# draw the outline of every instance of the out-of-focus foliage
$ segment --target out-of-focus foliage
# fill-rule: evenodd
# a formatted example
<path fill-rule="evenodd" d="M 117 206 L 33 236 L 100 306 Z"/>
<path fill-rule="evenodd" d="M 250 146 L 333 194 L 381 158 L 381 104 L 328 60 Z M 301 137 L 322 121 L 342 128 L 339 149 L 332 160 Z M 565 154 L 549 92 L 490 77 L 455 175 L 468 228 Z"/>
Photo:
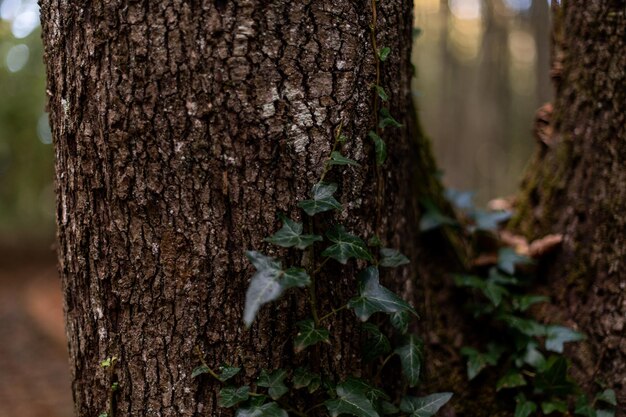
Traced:
<path fill-rule="evenodd" d="M 47 117 L 44 111 L 45 99 L 45 80 L 36 0 L 2 0 L 0 4 L 0 233 L 4 236 L 28 234 L 38 236 L 49 236 L 53 228 L 53 196 L 52 173 L 53 155 Z"/>

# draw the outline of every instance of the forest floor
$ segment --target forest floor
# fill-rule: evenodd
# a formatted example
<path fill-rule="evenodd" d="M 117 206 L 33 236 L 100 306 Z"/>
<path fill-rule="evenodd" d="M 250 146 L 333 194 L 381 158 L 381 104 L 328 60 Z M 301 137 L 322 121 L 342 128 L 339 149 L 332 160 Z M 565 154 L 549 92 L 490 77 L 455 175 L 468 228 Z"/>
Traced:
<path fill-rule="evenodd" d="M 71 399 L 70 379 L 63 322 L 60 283 L 57 274 L 54 253 L 48 249 L 19 248 L 0 246 L 0 417 L 69 417 L 73 415 Z"/>

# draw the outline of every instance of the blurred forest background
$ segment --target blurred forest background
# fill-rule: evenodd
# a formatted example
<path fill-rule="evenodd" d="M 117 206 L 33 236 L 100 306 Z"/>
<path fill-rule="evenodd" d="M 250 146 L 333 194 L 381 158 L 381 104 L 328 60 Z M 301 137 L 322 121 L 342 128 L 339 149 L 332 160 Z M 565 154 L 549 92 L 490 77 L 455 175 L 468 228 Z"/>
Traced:
<path fill-rule="evenodd" d="M 0 0 L 0 417 L 70 417 L 72 412 L 62 318 L 60 290 L 55 268 L 54 241 L 53 151 L 45 104 L 45 82 L 37 0 Z M 415 38 L 413 57 L 418 73 L 413 86 L 422 123 L 433 142 L 445 184 L 452 188 L 476 191 L 477 202 L 482 205 L 492 198 L 509 195 L 514 192 L 534 146 L 531 131 L 534 110 L 551 98 L 551 87 L 548 79 L 550 16 L 548 0 L 416 0 L 415 10 L 416 24 L 421 33 Z"/>

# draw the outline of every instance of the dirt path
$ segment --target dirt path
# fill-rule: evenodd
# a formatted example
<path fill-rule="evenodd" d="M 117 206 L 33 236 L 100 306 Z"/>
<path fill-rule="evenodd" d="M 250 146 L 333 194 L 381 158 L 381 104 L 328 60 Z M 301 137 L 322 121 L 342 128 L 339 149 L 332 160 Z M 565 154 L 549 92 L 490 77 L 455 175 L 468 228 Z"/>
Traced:
<path fill-rule="evenodd" d="M 70 377 L 68 369 L 62 318 L 61 297 L 55 265 L 54 255 L 46 250 L 26 250 L 0 247 L 0 417 L 72 417 L 72 409 L 70 389 Z"/>

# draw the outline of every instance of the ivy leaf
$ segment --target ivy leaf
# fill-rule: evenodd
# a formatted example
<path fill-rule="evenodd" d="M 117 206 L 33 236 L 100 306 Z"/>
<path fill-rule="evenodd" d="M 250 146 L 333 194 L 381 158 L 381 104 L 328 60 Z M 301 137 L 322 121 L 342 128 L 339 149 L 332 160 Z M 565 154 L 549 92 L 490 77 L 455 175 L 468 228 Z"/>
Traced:
<path fill-rule="evenodd" d="M 242 408 L 237 410 L 235 417 L 288 417 L 287 412 L 279 407 L 277 403 L 272 402 L 261 405 L 256 405 L 246 408 Z"/>
<path fill-rule="evenodd" d="M 615 417 L 615 410 L 611 410 L 599 409 L 601 410 L 596 410 L 596 417 Z"/>
<path fill-rule="evenodd" d="M 360 164 L 356 162 L 356 161 L 349 158 L 344 157 L 341 153 L 337 151 L 333 151 L 330 156 L 329 163 L 331 165 L 345 165 L 360 166 Z"/>
<path fill-rule="evenodd" d="M 468 379 L 471 380 L 475 378 L 481 371 L 489 365 L 494 366 L 496 365 L 502 353 L 502 349 L 493 344 L 489 344 L 487 353 L 482 353 L 471 347 L 465 347 L 461 349 L 461 354 L 467 357 L 467 371 Z"/>
<path fill-rule="evenodd" d="M 380 239 L 377 235 L 373 235 L 368 241 L 368 246 L 373 247 L 378 247 L 382 245 L 382 243 Z"/>
<path fill-rule="evenodd" d="M 418 384 L 421 369 L 422 349 L 422 343 L 413 335 L 409 335 L 406 339 L 403 345 L 395 349 L 394 353 L 398 355 L 400 359 L 403 373 L 407 379 L 411 388 Z"/>
<path fill-rule="evenodd" d="M 400 127 L 404 126 L 392 117 L 388 108 L 382 108 L 380 110 L 380 120 L 379 125 L 380 129 L 384 129 L 389 126 L 394 127 Z"/>
<path fill-rule="evenodd" d="M 314 392 L 321 383 L 321 379 L 319 375 L 311 372 L 306 368 L 299 367 L 295 371 L 292 379 L 295 389 L 308 388 L 310 393 Z M 313 388 L 313 390 L 310 389 Z"/>
<path fill-rule="evenodd" d="M 283 382 L 287 375 L 286 371 L 282 369 L 279 369 L 270 374 L 265 370 L 262 371 L 260 376 L 257 381 L 257 386 L 268 388 L 268 393 L 270 397 L 274 400 L 278 399 L 286 393 L 288 392 L 288 388 Z"/>
<path fill-rule="evenodd" d="M 337 386 L 336 389 L 337 398 L 325 401 L 324 403 L 329 412 L 332 417 L 336 417 L 341 414 L 347 414 L 358 417 L 379 417 L 372 403 L 361 389 L 353 384 L 352 385 L 344 383 Z"/>
<path fill-rule="evenodd" d="M 582 395 L 577 398 L 575 406 L 575 414 L 584 416 L 589 417 L 597 417 L 597 413 L 590 403 L 585 395 Z"/>
<path fill-rule="evenodd" d="M 372 262 L 373 260 L 372 256 L 369 252 L 365 243 L 358 237 L 346 232 L 343 226 L 338 225 L 328 231 L 326 235 L 330 241 L 335 243 L 322 251 L 322 256 L 333 258 L 343 264 L 346 264 L 349 258 L 363 259 Z"/>
<path fill-rule="evenodd" d="M 461 210 L 466 211 L 471 211 L 474 207 L 473 198 L 476 192 L 470 191 L 466 191 L 456 190 L 448 187 L 445 191 L 445 196 L 448 201 L 456 207 Z"/>
<path fill-rule="evenodd" d="M 230 387 L 222 388 L 219 393 L 218 404 L 221 407 L 229 408 L 234 406 L 241 402 L 246 401 L 249 397 L 250 388 L 247 386 L 242 386 L 238 388 Z"/>
<path fill-rule="evenodd" d="M 511 212 L 507 211 L 499 211 L 493 212 L 482 210 L 476 210 L 474 213 L 474 219 L 476 224 L 475 228 L 479 230 L 489 231 L 493 231 L 497 230 L 499 224 L 511 218 Z"/>
<path fill-rule="evenodd" d="M 283 289 L 287 289 L 295 287 L 304 287 L 310 285 L 310 277 L 305 269 L 301 268 L 291 267 L 286 270 L 282 271 L 283 275 L 280 283 Z"/>
<path fill-rule="evenodd" d="M 533 339 L 527 344 L 520 362 L 518 360 L 517 364 L 519 368 L 524 363 L 525 363 L 537 369 L 543 368 L 545 364 L 546 360 L 542 353 L 537 349 L 538 345 Z"/>
<path fill-rule="evenodd" d="M 533 402 L 528 400 L 521 394 L 516 397 L 516 403 L 517 401 L 514 417 L 528 417 L 534 413 L 537 409 L 537 405 Z"/>
<path fill-rule="evenodd" d="M 391 350 L 391 346 L 389 340 L 379 329 L 376 325 L 369 323 L 365 323 L 362 327 L 370 337 L 367 338 L 363 346 L 363 359 L 368 362 L 382 355 L 389 353 Z"/>
<path fill-rule="evenodd" d="M 417 397 L 406 396 L 402 398 L 400 406 L 401 411 L 408 413 L 410 417 L 430 417 L 436 414 L 442 406 L 446 404 L 451 398 L 454 395 L 448 391 L 443 393 L 436 393 L 423 397 L 415 398 Z"/>
<path fill-rule="evenodd" d="M 523 334 L 529 336 L 541 336 L 545 335 L 546 330 L 545 326 L 535 321 L 530 319 L 526 319 L 518 317 L 511 315 L 505 314 L 498 317 L 506 323 L 511 327 L 517 330 Z"/>
<path fill-rule="evenodd" d="M 509 293 L 506 288 L 502 286 L 497 284 L 490 280 L 486 282 L 485 288 L 482 290 L 484 295 L 490 300 L 495 307 L 499 306 L 501 302 L 503 297 Z"/>
<path fill-rule="evenodd" d="M 248 289 L 246 295 L 244 314 L 244 323 L 249 327 L 253 321 L 262 305 L 279 298 L 285 290 L 294 287 L 302 287 L 310 284 L 310 278 L 304 269 L 298 268 L 293 268 L 283 271 L 279 262 L 272 258 L 255 251 L 247 251 L 246 255 L 255 267 L 257 271 L 252 278 Z"/>
<path fill-rule="evenodd" d="M 303 227 L 302 223 L 298 223 L 288 218 L 283 217 L 283 227 L 273 235 L 265 239 L 265 241 L 271 243 L 284 247 L 295 247 L 299 249 L 304 249 L 317 241 L 322 241 L 322 237 L 317 235 L 302 235 Z"/>
<path fill-rule="evenodd" d="M 567 373 L 568 364 L 565 358 L 561 356 L 551 356 L 546 362 L 543 368 L 537 374 L 535 378 L 535 387 L 539 392 L 550 393 L 556 395 L 565 395 L 569 393 L 573 390 L 573 384 L 568 380 Z"/>
<path fill-rule="evenodd" d="M 509 370 L 506 375 L 499 379 L 496 384 L 496 391 L 500 391 L 501 389 L 505 389 L 518 387 L 527 385 L 525 378 L 522 374 L 514 370 Z"/>
<path fill-rule="evenodd" d="M 541 408 L 543 413 L 547 415 L 552 413 L 556 411 L 563 413 L 567 413 L 568 409 L 568 407 L 566 403 L 559 401 L 555 400 L 551 400 L 549 401 L 545 401 L 541 403 Z"/>
<path fill-rule="evenodd" d="M 371 385 L 365 381 L 361 379 L 354 377 L 348 377 L 342 384 L 344 388 L 351 391 L 360 392 L 366 396 L 370 401 L 374 402 L 380 399 L 390 400 L 390 397 L 382 390 Z"/>
<path fill-rule="evenodd" d="M 421 203 L 424 208 L 424 212 L 422 215 L 419 226 L 421 231 L 423 232 L 431 230 L 447 225 L 453 226 L 459 224 L 456 220 L 441 213 L 437 207 L 431 200 L 427 199 L 422 199 Z"/>
<path fill-rule="evenodd" d="M 348 307 L 353 308 L 358 318 L 362 321 L 367 321 L 371 315 L 377 312 L 392 313 L 403 311 L 409 311 L 416 315 L 415 310 L 409 304 L 394 293 L 379 284 L 379 272 L 376 267 L 370 266 L 359 274 L 360 281 L 359 286 L 359 296 L 349 301 Z"/>
<path fill-rule="evenodd" d="M 378 56 L 381 62 L 385 62 L 388 57 L 391 51 L 392 50 L 388 47 L 381 47 L 378 51 Z"/>
<path fill-rule="evenodd" d="M 308 319 L 298 322 L 297 324 L 299 331 L 294 341 L 294 346 L 296 353 L 300 352 L 306 348 L 319 342 L 324 342 L 329 343 L 329 334 L 328 330 L 316 328 L 313 320 Z"/>
<path fill-rule="evenodd" d="M 569 342 L 573 342 L 582 340 L 586 337 L 583 334 L 562 326 L 556 326 L 552 325 L 546 327 L 546 336 L 545 347 L 547 350 L 559 353 L 563 353 L 564 343 Z"/>
<path fill-rule="evenodd" d="M 469 275 L 455 275 L 454 278 L 455 284 L 460 287 L 466 287 L 480 289 L 480 290 L 484 289 L 486 285 L 484 279 L 480 277 Z"/>
<path fill-rule="evenodd" d="M 208 367 L 204 365 L 201 365 L 193 369 L 191 376 L 193 378 L 194 378 L 202 374 L 208 373 L 209 372 L 209 368 Z"/>
<path fill-rule="evenodd" d="M 409 319 L 410 317 L 408 311 L 401 311 L 390 314 L 390 321 L 393 327 L 398 330 L 402 334 L 406 334 L 408 330 Z"/>
<path fill-rule="evenodd" d="M 550 298 L 545 296 L 535 295 L 523 295 L 521 296 L 513 296 L 512 301 L 513 307 L 517 310 L 523 312 L 525 311 L 533 305 L 538 303 L 549 302 Z"/>
<path fill-rule="evenodd" d="M 380 253 L 381 259 L 379 265 L 385 267 L 396 267 L 410 263 L 410 260 L 404 255 L 395 249 L 385 248 L 381 248 Z"/>
<path fill-rule="evenodd" d="M 336 183 L 324 183 L 320 182 L 313 186 L 310 194 L 313 199 L 301 201 L 297 204 L 301 208 L 310 216 L 323 212 L 335 209 L 336 210 L 341 210 L 341 205 L 333 196 L 338 187 Z"/>
<path fill-rule="evenodd" d="M 223 382 L 224 382 L 230 379 L 235 376 L 240 372 L 241 368 L 239 367 L 234 367 L 227 365 L 221 365 L 220 368 L 219 380 Z"/>
<path fill-rule="evenodd" d="M 387 157 L 387 152 L 386 145 L 383 139 L 379 135 L 372 131 L 368 133 L 369 138 L 373 140 L 375 149 L 376 159 L 377 166 L 381 166 L 385 161 Z"/>
<path fill-rule="evenodd" d="M 511 275 L 515 273 L 516 265 L 523 264 L 531 264 L 533 263 L 532 259 L 522 255 L 517 254 L 514 249 L 510 248 L 501 248 L 498 253 L 498 268 L 503 271 Z"/>
<path fill-rule="evenodd" d="M 617 406 L 617 403 L 615 391 L 612 389 L 606 389 L 596 396 L 596 400 L 610 405 Z"/>
<path fill-rule="evenodd" d="M 378 95 L 383 101 L 388 101 L 389 99 L 389 97 L 383 87 L 378 85 L 375 85 L 374 88 L 375 88 Z"/>

